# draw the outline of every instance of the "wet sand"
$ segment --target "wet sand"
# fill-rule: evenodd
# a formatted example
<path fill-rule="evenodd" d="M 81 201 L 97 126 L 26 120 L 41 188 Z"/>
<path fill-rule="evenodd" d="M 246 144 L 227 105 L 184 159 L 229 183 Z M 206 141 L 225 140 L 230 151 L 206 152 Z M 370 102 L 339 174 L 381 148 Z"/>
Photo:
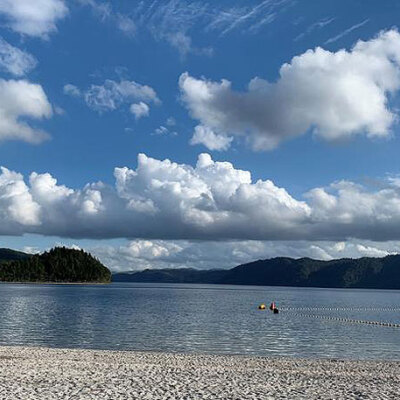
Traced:
<path fill-rule="evenodd" d="M 312 359 L 201 355 L 140 352 L 55 349 L 16 347 L 0 347 L 0 399 L 47 399 L 199 399 L 397 399 L 400 391 L 400 362 L 372 361 L 355 361 Z"/>

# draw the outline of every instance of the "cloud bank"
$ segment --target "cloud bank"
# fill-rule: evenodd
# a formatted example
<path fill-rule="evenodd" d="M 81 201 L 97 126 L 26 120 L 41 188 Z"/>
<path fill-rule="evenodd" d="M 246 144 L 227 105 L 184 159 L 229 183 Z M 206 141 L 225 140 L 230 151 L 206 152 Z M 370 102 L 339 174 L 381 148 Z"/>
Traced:
<path fill-rule="evenodd" d="M 354 238 L 379 241 L 400 239 L 400 192 L 397 179 L 382 181 L 380 190 L 374 190 L 352 182 L 340 181 L 325 187 L 314 188 L 305 193 L 303 199 L 297 199 L 269 180 L 252 181 L 250 172 L 237 169 L 229 162 L 216 162 L 207 154 L 201 154 L 195 167 L 166 160 L 160 161 L 140 153 L 136 170 L 126 167 L 114 169 L 115 186 L 109 186 L 102 183 L 90 183 L 79 189 L 74 189 L 58 184 L 56 179 L 49 174 L 32 173 L 26 183 L 22 175 L 4 168 L 0 175 L 0 235 L 14 235 L 29 233 L 75 238 L 123 238 L 223 240 L 230 239 L 257 240 L 325 240 L 338 241 Z"/>
<path fill-rule="evenodd" d="M 94 254 L 113 270 L 119 271 L 168 268 L 191 268 L 200 269 L 231 268 L 238 265 L 256 260 L 277 257 L 291 257 L 295 258 L 308 257 L 315 259 L 326 260 L 337 258 L 382 257 L 392 254 L 397 254 L 400 250 L 400 242 L 387 242 L 383 243 L 364 241 L 332 242 L 279 241 L 275 242 L 253 241 L 220 241 L 212 242 L 206 241 L 200 242 L 182 241 L 146 240 L 137 239 L 119 246 L 105 244 L 100 246 L 87 247 L 87 250 Z"/>
<path fill-rule="evenodd" d="M 280 68 L 278 81 L 272 83 L 257 77 L 251 80 L 246 91 L 236 92 L 228 80 L 217 82 L 202 78 L 195 78 L 186 73 L 182 74 L 179 81 L 182 98 L 191 115 L 203 128 L 211 130 L 216 136 L 243 136 L 254 150 L 267 150 L 275 148 L 283 141 L 311 131 L 314 135 L 330 141 L 348 139 L 357 135 L 364 135 L 370 138 L 388 137 L 392 126 L 396 120 L 396 115 L 390 107 L 390 96 L 398 92 L 400 85 L 400 34 L 395 30 L 382 32 L 375 38 L 368 41 L 358 41 L 350 51 L 342 50 L 331 52 L 319 47 L 295 57 Z M 200 143 L 208 145 L 206 141 L 194 140 Z"/>

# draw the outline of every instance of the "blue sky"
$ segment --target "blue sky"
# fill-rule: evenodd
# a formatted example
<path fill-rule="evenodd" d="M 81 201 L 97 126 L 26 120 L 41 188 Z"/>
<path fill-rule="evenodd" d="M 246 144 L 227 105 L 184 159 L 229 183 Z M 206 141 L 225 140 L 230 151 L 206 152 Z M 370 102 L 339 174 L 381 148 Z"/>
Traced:
<path fill-rule="evenodd" d="M 307 256 L 326 259 L 344 256 L 383 255 L 399 251 L 400 232 L 396 222 L 400 220 L 398 96 L 400 85 L 400 36 L 397 31 L 400 8 L 398 1 L 298 1 L 288 0 L 246 1 L 158 1 L 44 0 L 34 4 L 27 0 L 0 0 L 0 118 L 0 164 L 7 169 L 0 177 L 0 245 L 36 251 L 61 243 L 83 247 L 95 253 L 114 269 L 175 266 L 226 267 L 257 258 L 280 255 Z M 210 154 L 198 160 L 200 153 Z"/>

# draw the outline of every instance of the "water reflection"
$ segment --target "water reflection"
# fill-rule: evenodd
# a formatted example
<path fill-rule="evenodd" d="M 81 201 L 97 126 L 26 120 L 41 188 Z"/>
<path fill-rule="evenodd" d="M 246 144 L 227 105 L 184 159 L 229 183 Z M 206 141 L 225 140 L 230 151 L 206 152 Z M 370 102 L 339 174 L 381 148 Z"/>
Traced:
<path fill-rule="evenodd" d="M 40 345 L 58 347 L 78 347 L 108 349 L 152 350 L 161 351 L 264 355 L 283 355 L 307 357 L 335 357 L 400 359 L 400 329 L 348 323 L 305 317 L 295 312 L 282 312 L 278 315 L 256 309 L 258 304 L 275 300 L 280 306 L 293 307 L 321 307 L 342 308 L 342 310 L 319 310 L 314 313 L 329 316 L 339 316 L 344 318 L 400 322 L 400 315 L 398 311 L 365 310 L 371 308 L 400 307 L 400 291 L 392 291 L 241 287 L 234 286 L 186 285 L 113 284 L 106 286 L 85 286 L 17 285 L 1 284 L 0 289 L 0 345 Z M 350 311 L 349 307 L 365 309 Z"/>

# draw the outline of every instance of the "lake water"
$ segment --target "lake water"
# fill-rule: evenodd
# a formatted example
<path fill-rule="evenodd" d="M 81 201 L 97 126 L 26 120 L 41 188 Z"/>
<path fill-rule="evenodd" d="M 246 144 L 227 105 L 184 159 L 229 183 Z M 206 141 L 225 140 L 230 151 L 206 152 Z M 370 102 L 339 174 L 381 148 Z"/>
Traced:
<path fill-rule="evenodd" d="M 0 345 L 35 345 L 55 347 L 136 350 L 277 356 L 322 357 L 367 359 L 400 359 L 400 328 L 394 328 L 316 318 L 320 316 L 400 323 L 400 291 L 232 286 L 163 284 L 114 283 L 109 285 L 34 285 L 0 284 Z M 257 308 L 260 303 L 275 301 L 282 310 L 278 315 Z M 310 307 L 320 310 L 303 310 Z M 293 308 L 285 312 L 283 308 Z"/>

